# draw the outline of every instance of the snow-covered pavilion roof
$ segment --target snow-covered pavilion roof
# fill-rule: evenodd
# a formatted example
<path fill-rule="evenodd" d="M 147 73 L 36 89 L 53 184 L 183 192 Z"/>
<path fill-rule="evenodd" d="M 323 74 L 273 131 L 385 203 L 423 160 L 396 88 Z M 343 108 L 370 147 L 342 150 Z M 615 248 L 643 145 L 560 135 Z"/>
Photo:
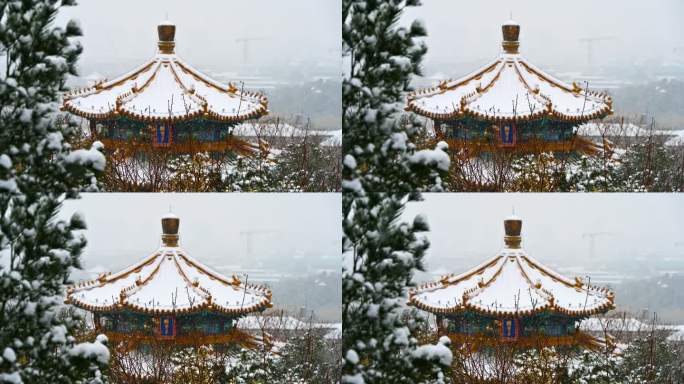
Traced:
<path fill-rule="evenodd" d="M 67 302 L 92 312 L 105 312 L 123 310 L 153 314 L 176 314 L 200 311 L 207 311 L 238 315 L 262 310 L 271 307 L 271 291 L 266 287 L 244 283 L 235 275 L 230 278 L 226 278 L 192 257 L 184 250 L 178 246 L 178 237 L 177 232 L 179 219 L 168 215 L 162 218 L 163 233 L 162 238 L 163 244 L 158 250 L 139 262 L 115 274 L 102 274 L 97 279 L 79 283 L 67 290 Z"/>
<path fill-rule="evenodd" d="M 503 51 L 498 58 L 472 73 L 456 80 L 452 79 L 441 81 L 437 86 L 412 92 L 408 96 L 406 110 L 437 120 L 449 120 L 462 118 L 468 116 L 481 120 L 496 122 L 503 121 L 526 121 L 539 119 L 544 117 L 559 121 L 582 122 L 612 114 L 612 99 L 607 94 L 584 90 L 576 83 L 568 84 L 536 67 L 518 53 L 518 43 L 519 25 L 511 20 L 502 25 L 503 35 Z"/>
<path fill-rule="evenodd" d="M 245 91 L 232 84 L 224 85 L 210 78 L 188 64 L 175 53 L 175 25 L 166 22 L 158 25 L 159 39 L 159 50 L 153 58 L 131 71 L 112 80 L 99 82 L 88 88 L 74 90 L 64 96 L 63 109 L 80 116 L 90 119 L 109 119 L 118 116 L 123 116 L 136 120 L 154 122 L 173 122 L 202 118 L 223 122 L 234 122 L 259 117 L 268 113 L 266 97 L 256 92 Z"/>
<path fill-rule="evenodd" d="M 570 279 L 548 268 L 528 254 L 520 245 L 520 232 L 522 220 L 510 218 L 505 221 L 507 235 L 505 247 L 493 257 L 474 268 L 458 275 L 453 274 L 444 276 L 437 282 L 427 283 L 409 291 L 409 304 L 427 311 L 440 314 L 466 312 L 470 311 L 492 316 L 527 316 L 546 311 L 579 317 L 605 312 L 613 308 L 614 294 L 607 289 L 586 284 L 580 278 Z M 518 228 L 511 233 L 511 223 Z"/>

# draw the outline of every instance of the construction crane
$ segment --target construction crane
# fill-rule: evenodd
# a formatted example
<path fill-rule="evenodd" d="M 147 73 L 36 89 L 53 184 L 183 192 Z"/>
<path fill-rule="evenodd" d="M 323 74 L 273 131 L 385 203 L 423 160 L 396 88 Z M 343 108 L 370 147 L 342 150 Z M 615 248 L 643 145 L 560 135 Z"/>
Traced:
<path fill-rule="evenodd" d="M 590 232 L 588 233 L 584 233 L 582 234 L 582 238 L 589 238 L 589 254 L 590 258 L 592 261 L 596 260 L 595 257 L 595 252 L 596 238 L 600 236 L 606 236 L 613 235 L 613 233 L 609 232 Z"/>
<path fill-rule="evenodd" d="M 259 37 L 243 37 L 241 38 L 236 38 L 235 41 L 238 44 L 242 44 L 243 48 L 243 63 L 247 63 L 249 59 L 249 48 L 250 42 L 257 41 L 261 41 L 266 39 Z"/>
<path fill-rule="evenodd" d="M 591 66 L 592 58 L 592 54 L 593 44 L 600 41 L 605 41 L 614 40 L 617 38 L 614 36 L 601 36 L 599 37 L 592 37 L 580 38 L 579 41 L 587 44 L 587 64 Z"/>
<path fill-rule="evenodd" d="M 240 236 L 245 238 L 244 242 L 245 246 L 245 256 L 250 259 L 253 255 L 253 238 L 256 236 L 261 236 L 273 233 L 276 231 L 266 230 L 249 230 L 247 231 L 240 231 Z"/>

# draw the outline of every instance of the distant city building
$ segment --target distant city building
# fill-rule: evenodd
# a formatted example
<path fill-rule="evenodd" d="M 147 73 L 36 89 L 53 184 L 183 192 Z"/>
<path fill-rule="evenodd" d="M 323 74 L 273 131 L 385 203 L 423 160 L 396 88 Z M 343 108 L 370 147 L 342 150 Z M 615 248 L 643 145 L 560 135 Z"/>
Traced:
<path fill-rule="evenodd" d="M 438 86 L 415 91 L 408 95 L 406 109 L 433 120 L 438 138 L 448 141 L 450 149 L 464 150 L 466 154 L 476 156 L 482 153 L 510 150 L 530 153 L 539 152 L 594 152 L 599 148 L 596 144 L 577 136 L 575 127 L 592 119 L 602 118 L 612 113 L 612 99 L 606 94 L 583 89 L 576 83 L 568 84 L 546 73 L 523 58 L 518 52 L 520 25 L 513 21 L 502 24 L 503 40 L 503 51 L 497 59 L 465 77 L 441 81 Z"/>
<path fill-rule="evenodd" d="M 545 266 L 528 254 L 521 246 L 522 220 L 514 216 L 504 220 L 505 234 L 505 246 L 499 253 L 471 270 L 458 275 L 445 275 L 437 282 L 424 284 L 410 291 L 409 304 L 434 314 L 437 320 L 438 334 L 449 336 L 455 344 L 470 344 L 474 348 L 495 346 L 504 343 L 512 343 L 520 347 L 573 346 L 597 347 L 601 341 L 579 330 L 578 322 L 593 315 L 604 313 L 614 308 L 614 293 L 608 289 L 589 285 L 577 277 L 573 280 L 561 275 Z"/>
<path fill-rule="evenodd" d="M 186 251 L 179 247 L 179 218 L 170 213 L 162 218 L 162 245 L 156 252 L 139 262 L 115 274 L 102 274 L 97 279 L 80 283 L 67 290 L 67 302 L 93 313 L 96 332 L 105 333 L 112 342 L 126 342 L 135 345 L 167 342 L 175 345 L 238 344 L 246 346 L 255 345 L 253 337 L 234 328 L 238 319 L 245 315 L 262 311 L 272 306 L 270 290 L 262 286 L 248 284 L 237 277 L 226 278 L 190 256 Z"/>
<path fill-rule="evenodd" d="M 109 81 L 99 81 L 89 88 L 74 90 L 64 96 L 63 109 L 90 121 L 90 134 L 95 138 L 104 142 L 107 148 L 116 148 L 125 143 L 134 142 L 142 146 L 165 147 L 182 153 L 235 151 L 248 154 L 255 146 L 232 136 L 232 127 L 236 124 L 268 114 L 266 97 L 258 93 L 246 91 L 233 84 L 225 85 L 211 79 L 189 65 L 175 53 L 175 25 L 166 21 L 157 27 L 159 37 L 157 54 L 150 60 L 130 72 Z"/>

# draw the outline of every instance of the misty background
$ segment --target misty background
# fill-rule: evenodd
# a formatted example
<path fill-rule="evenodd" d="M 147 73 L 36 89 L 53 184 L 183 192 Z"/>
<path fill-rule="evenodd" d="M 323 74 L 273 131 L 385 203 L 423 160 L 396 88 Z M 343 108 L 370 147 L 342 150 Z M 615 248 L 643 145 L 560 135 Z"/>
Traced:
<path fill-rule="evenodd" d="M 435 85 L 440 80 L 464 76 L 495 59 L 501 51 L 501 24 L 511 17 L 521 25 L 520 38 L 520 53 L 537 66 L 567 82 L 574 81 L 597 90 L 606 90 L 613 96 L 615 115 L 629 117 L 637 122 L 650 123 L 653 119 L 661 128 L 684 129 L 684 2 L 673 0 L 646 1 L 640 0 L 614 0 L 602 1 L 580 0 L 553 4 L 536 0 L 465 2 L 433 0 L 423 2 L 423 6 L 410 8 L 403 14 L 402 23 L 407 24 L 416 18 L 422 20 L 426 27 L 428 51 L 424 61 L 423 76 L 413 80 L 416 87 Z"/>
<path fill-rule="evenodd" d="M 339 260 L 339 251 L 341 247 L 341 199 L 339 194 L 262 194 L 258 193 L 240 194 L 181 194 L 110 193 L 104 194 L 82 194 L 82 199 L 66 201 L 59 215 L 65 219 L 79 211 L 85 218 L 88 228 L 84 231 L 88 244 L 82 257 L 83 269 L 72 272 L 72 280 L 90 279 L 105 271 L 116 272 L 152 254 L 161 244 L 161 217 L 170 210 L 180 218 L 180 245 L 192 256 L 228 277 L 234 274 L 247 274 L 249 282 L 265 284 L 272 288 L 274 307 L 295 312 L 303 311 L 312 312 L 323 321 L 340 321 L 341 289 L 341 274 Z"/>
<path fill-rule="evenodd" d="M 403 220 L 411 220 L 418 214 L 427 214 L 430 231 L 426 234 L 431 244 L 425 258 L 427 272 L 416 274 L 416 281 L 434 281 L 446 273 L 461 273 L 494 256 L 503 246 L 504 229 L 503 220 L 513 212 L 523 220 L 522 245 L 528 253 L 544 264 L 569 277 L 590 277 L 591 284 L 608 286 L 615 290 L 617 309 L 638 314 L 655 311 L 667 322 L 684 324 L 684 297 L 681 293 L 684 287 L 684 196 L 676 194 L 562 194 L 470 194 L 424 194 L 424 202 L 409 203 L 403 216 Z"/>
<path fill-rule="evenodd" d="M 315 129 L 341 129 L 341 82 L 340 78 L 341 58 L 341 0 L 298 0 L 294 1 L 256 0 L 246 2 L 209 0 L 189 2 L 180 0 L 160 1 L 82 1 L 76 7 L 65 7 L 56 20 L 56 24 L 64 24 L 71 18 L 79 21 L 84 35 L 79 39 L 84 49 L 79 62 L 79 77 L 71 79 L 69 86 L 84 86 L 100 78 L 112 79 L 129 71 L 154 56 L 157 49 L 157 25 L 168 18 L 176 24 L 176 53 L 192 65 L 218 81 L 244 83 L 245 88 L 262 91 L 269 99 L 269 109 L 279 116 L 311 122 Z"/>

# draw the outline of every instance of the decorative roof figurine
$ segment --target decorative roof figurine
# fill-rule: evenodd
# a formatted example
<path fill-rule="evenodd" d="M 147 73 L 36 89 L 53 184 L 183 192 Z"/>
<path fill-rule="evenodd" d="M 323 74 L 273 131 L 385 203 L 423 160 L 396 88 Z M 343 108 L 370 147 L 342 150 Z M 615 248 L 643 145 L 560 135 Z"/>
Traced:
<path fill-rule="evenodd" d="M 567 84 L 531 64 L 519 52 L 519 38 L 520 26 L 512 20 L 502 24 L 503 40 L 503 51 L 497 59 L 474 72 L 459 79 L 441 81 L 437 87 L 418 90 L 408 95 L 406 109 L 433 120 L 437 134 L 448 141 L 451 148 L 468 148 L 476 152 L 488 152 L 507 147 L 526 152 L 555 151 L 565 152 L 578 150 L 591 151 L 596 149 L 592 143 L 575 136 L 574 127 L 593 119 L 602 118 L 612 113 L 612 100 L 607 94 L 590 91 L 575 83 Z"/>
<path fill-rule="evenodd" d="M 104 141 L 106 146 L 116 147 L 118 143 L 136 139 L 158 146 L 169 147 L 182 152 L 209 151 L 222 151 L 228 149 L 243 149 L 245 143 L 237 143 L 230 135 L 231 127 L 240 122 L 266 115 L 268 102 L 265 96 L 258 93 L 245 91 L 232 84 L 225 85 L 211 79 L 182 60 L 175 52 L 175 24 L 164 22 L 157 27 L 159 37 L 157 54 L 151 59 L 132 71 L 109 81 L 101 81 L 88 88 L 72 91 L 64 96 L 63 109 L 90 121 L 91 134 Z"/>
<path fill-rule="evenodd" d="M 457 342 L 471 341 L 476 344 L 495 345 L 504 342 L 515 342 L 524 347 L 537 347 L 553 345 L 581 345 L 592 347 L 599 345 L 599 341 L 578 331 L 576 323 L 587 317 L 606 312 L 614 307 L 614 293 L 608 289 L 589 285 L 579 278 L 571 279 L 561 275 L 545 266 L 528 254 L 521 246 L 522 219 L 512 216 L 504 220 L 505 234 L 505 246 L 498 254 L 463 274 L 443 276 L 438 282 L 425 284 L 409 292 L 409 304 L 437 315 L 439 332 L 447 335 Z"/>
<path fill-rule="evenodd" d="M 259 312 L 271 307 L 271 292 L 268 288 L 243 282 L 236 276 L 226 278 L 193 258 L 179 246 L 179 218 L 172 214 L 167 214 L 161 219 L 163 231 L 161 247 L 145 259 L 115 274 L 102 274 L 97 279 L 80 283 L 67 290 L 67 302 L 94 313 L 96 331 L 105 333 L 113 342 L 130 341 L 137 343 L 149 343 L 167 340 L 179 345 L 192 345 L 238 343 L 250 345 L 252 337 L 235 329 L 234 325 L 239 317 L 250 313 Z"/>

